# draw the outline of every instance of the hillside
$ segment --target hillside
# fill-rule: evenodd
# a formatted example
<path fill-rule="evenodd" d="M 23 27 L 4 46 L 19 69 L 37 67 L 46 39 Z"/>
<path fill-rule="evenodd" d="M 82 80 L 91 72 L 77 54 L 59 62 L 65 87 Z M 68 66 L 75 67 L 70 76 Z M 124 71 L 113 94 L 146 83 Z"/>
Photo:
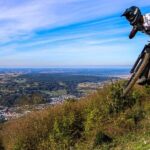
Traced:
<path fill-rule="evenodd" d="M 122 86 L 123 82 L 119 82 L 108 86 L 106 86 L 102 89 L 100 89 L 96 92 L 78 101 L 73 100 L 69 100 L 59 105 L 53 106 L 43 111 L 35 112 L 25 117 L 5 123 L 6 124 L 1 125 L 1 133 L 0 131 L 1 139 L 0 143 L 1 145 L 0 150 L 111 150 L 109 149 L 116 150 L 146 150 L 150 149 L 150 87 L 148 86 L 143 87 L 137 86 L 130 93 L 127 98 L 121 98 Z"/>

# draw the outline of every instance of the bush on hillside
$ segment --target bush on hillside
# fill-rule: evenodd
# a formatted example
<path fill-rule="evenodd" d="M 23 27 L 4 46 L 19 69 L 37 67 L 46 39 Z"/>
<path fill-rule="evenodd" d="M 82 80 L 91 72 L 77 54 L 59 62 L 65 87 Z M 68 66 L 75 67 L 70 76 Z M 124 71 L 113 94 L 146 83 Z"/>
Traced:
<path fill-rule="evenodd" d="M 132 90 L 126 97 L 121 96 L 123 95 L 123 92 L 124 84 L 125 83 L 121 82 L 117 81 L 119 82 L 114 83 L 116 84 L 112 83 L 111 89 L 110 96 L 112 100 L 110 107 L 110 112 L 114 112 L 117 113 L 124 110 L 126 108 L 131 108 L 138 100 L 139 102 L 139 100 L 141 96 L 139 92 L 135 91 Z"/>
<path fill-rule="evenodd" d="M 95 137 L 94 144 L 96 146 L 97 146 L 104 143 L 108 143 L 112 142 L 112 138 L 108 136 L 108 135 L 101 131 L 100 131 L 98 132 L 97 133 Z"/>
<path fill-rule="evenodd" d="M 147 94 L 150 94 L 150 85 L 145 85 L 145 90 Z"/>
<path fill-rule="evenodd" d="M 66 144 L 66 146 L 74 144 L 76 140 L 80 138 L 83 130 L 83 122 L 81 116 L 75 112 L 70 112 L 66 115 L 65 115 L 60 119 L 61 118 L 57 119 L 56 117 L 54 124 L 53 133 L 54 138 L 57 144 L 58 143 L 60 142 L 58 141 L 61 141 Z"/>
<path fill-rule="evenodd" d="M 134 129 L 135 127 L 136 129 L 136 127 L 141 120 L 145 118 L 145 113 L 143 109 L 139 106 L 136 105 L 130 109 L 126 110 L 126 111 L 121 113 L 120 116 L 116 122 L 117 122 L 118 126 L 122 128 L 123 129 L 130 131 Z"/>

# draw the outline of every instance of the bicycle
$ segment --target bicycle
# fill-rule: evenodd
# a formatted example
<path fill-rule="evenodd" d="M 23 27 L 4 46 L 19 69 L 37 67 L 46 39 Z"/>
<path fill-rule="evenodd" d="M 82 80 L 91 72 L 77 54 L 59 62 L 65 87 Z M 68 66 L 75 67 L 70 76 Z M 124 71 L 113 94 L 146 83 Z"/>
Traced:
<path fill-rule="evenodd" d="M 124 97 L 128 94 L 131 89 L 135 84 L 136 82 L 142 74 L 145 68 L 146 66 L 147 68 L 147 66 L 150 61 L 150 43 L 146 45 L 145 46 L 141 53 L 137 59 L 135 63 L 130 72 L 132 74 L 129 80 L 123 90 L 123 97 Z"/>

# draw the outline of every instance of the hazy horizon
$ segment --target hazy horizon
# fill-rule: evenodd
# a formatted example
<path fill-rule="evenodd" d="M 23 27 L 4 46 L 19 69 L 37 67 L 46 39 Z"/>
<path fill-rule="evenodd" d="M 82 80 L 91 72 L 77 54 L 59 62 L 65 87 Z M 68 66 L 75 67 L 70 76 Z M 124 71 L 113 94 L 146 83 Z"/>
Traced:
<path fill-rule="evenodd" d="M 39 67 L 41 66 L 35 67 L 31 67 L 33 66 L 27 67 L 22 66 L 20 67 L 14 66 L 10 66 L 4 67 L 6 66 L 0 66 L 0 69 L 6 69 L 4 68 L 9 69 L 56 69 L 54 68 L 59 69 L 80 69 L 81 68 L 86 69 L 90 68 L 88 69 L 100 69 L 98 68 L 103 69 L 103 68 L 106 69 L 111 68 L 109 69 L 114 68 L 112 69 L 117 68 L 131 68 L 132 66 L 131 65 L 129 66 L 124 65 L 120 66 L 119 65 L 117 66 L 51 66 Z"/>

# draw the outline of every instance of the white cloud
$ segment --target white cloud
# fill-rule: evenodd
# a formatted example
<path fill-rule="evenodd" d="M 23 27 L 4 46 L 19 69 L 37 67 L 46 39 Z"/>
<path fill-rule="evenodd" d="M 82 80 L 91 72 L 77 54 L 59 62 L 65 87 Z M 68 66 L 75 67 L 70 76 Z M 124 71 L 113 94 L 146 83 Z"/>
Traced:
<path fill-rule="evenodd" d="M 70 24 L 88 20 L 113 14 L 120 12 L 127 6 L 135 3 L 136 2 L 143 6 L 148 4 L 148 0 L 145 0 L 146 3 L 139 1 L 138 2 L 134 0 L 125 0 L 121 1 L 119 0 L 115 0 L 112 6 L 112 0 L 94 0 L 90 1 L 86 0 L 35 0 L 28 0 L 24 1 L 14 0 L 9 1 L 1 0 L 0 7 L 0 24 L 1 28 L 0 33 L 0 40 L 7 41 L 22 37 L 28 37 L 29 34 L 34 34 L 34 31 L 39 29 L 52 28 L 68 25 Z"/>

